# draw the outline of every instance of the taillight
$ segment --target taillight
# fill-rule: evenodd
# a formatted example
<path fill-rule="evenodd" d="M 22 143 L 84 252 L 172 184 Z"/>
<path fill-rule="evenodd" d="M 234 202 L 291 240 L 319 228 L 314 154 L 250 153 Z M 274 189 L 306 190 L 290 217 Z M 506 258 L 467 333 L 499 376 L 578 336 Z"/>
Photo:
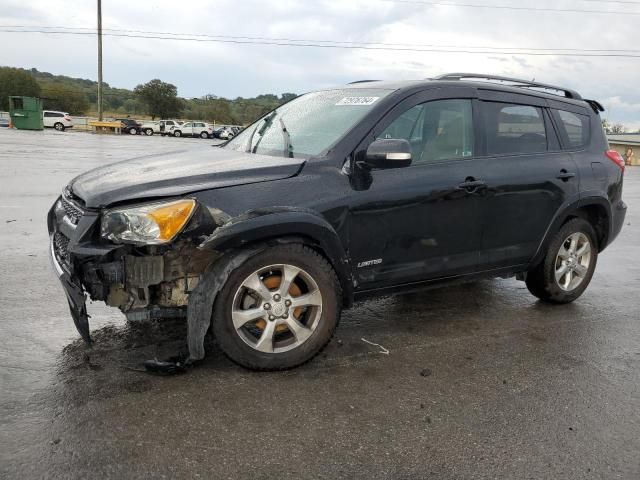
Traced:
<path fill-rule="evenodd" d="M 610 149 L 605 152 L 606 156 L 613 162 L 624 172 L 625 168 L 625 162 L 623 158 L 620 154 L 620 153 L 615 150 L 611 149 Z"/>
<path fill-rule="evenodd" d="M 67 116 L 65 116 L 64 119 L 68 121 L 71 121 L 72 120 L 71 117 Z"/>

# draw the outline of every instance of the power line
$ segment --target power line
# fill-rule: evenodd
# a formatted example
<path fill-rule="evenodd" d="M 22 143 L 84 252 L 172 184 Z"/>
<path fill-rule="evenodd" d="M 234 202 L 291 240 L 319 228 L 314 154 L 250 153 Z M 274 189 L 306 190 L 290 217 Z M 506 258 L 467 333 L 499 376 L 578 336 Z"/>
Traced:
<path fill-rule="evenodd" d="M 168 36 L 199 37 L 217 39 L 232 39 L 269 41 L 319 43 L 353 45 L 389 46 L 396 47 L 400 46 L 417 47 L 446 48 L 476 49 L 530 51 L 603 52 L 625 52 L 640 53 L 640 50 L 628 49 L 599 49 L 563 48 L 518 47 L 482 46 L 476 45 L 472 46 L 412 43 L 397 43 L 350 41 L 311 39 L 302 39 L 275 37 L 220 35 L 185 33 L 119 29 L 103 29 L 103 31 L 119 33 L 130 33 Z M 80 31 L 84 33 L 96 33 L 95 29 L 84 27 L 42 26 L 14 25 L 0 25 L 0 29 L 5 28 L 44 29 Z"/>
<path fill-rule="evenodd" d="M 622 53 L 576 53 L 541 51 L 504 51 L 487 49 L 483 50 L 468 50 L 475 47 L 462 47 L 454 49 L 448 48 L 444 49 L 383 46 L 328 44 L 307 42 L 297 43 L 282 41 L 263 41 L 210 38 L 189 38 L 173 36 L 108 33 L 103 33 L 104 36 L 129 38 L 183 41 L 205 43 L 215 43 L 261 45 L 297 47 L 329 48 L 350 50 L 395 51 L 441 53 L 452 53 L 498 55 L 541 56 L 582 57 L 608 57 L 631 58 L 640 58 L 640 54 Z M 92 32 L 45 30 L 24 30 L 4 29 L 0 28 L 0 33 L 33 33 L 63 35 L 95 35 Z"/>
<path fill-rule="evenodd" d="M 469 8 L 496 9 L 519 11 L 551 12 L 556 13 L 591 13 L 622 15 L 630 15 L 639 16 L 640 12 L 615 11 L 605 10 L 573 9 L 559 8 L 533 7 L 502 5 L 474 4 L 464 3 L 455 3 L 434 1 L 416 0 L 379 0 L 385 2 L 403 4 L 408 4 L 428 6 L 448 6 Z"/>

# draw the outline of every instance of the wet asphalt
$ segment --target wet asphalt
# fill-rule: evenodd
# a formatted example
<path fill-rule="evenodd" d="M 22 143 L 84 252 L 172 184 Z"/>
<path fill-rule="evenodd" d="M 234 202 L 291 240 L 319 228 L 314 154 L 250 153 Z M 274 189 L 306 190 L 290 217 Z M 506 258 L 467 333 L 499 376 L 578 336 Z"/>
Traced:
<path fill-rule="evenodd" d="M 253 373 L 234 365 L 219 353 L 210 339 L 205 363 L 182 376 L 156 377 L 139 371 L 143 359 L 166 357 L 183 349 L 186 330 L 182 321 L 127 324 L 119 312 L 96 303 L 89 305 L 94 346 L 86 348 L 73 328 L 62 290 L 49 267 L 45 213 L 68 180 L 90 167 L 137 156 L 174 150 L 210 148 L 211 140 L 104 136 L 73 132 L 20 132 L 1 129 L 0 140 L 0 478 L 350 478 L 420 479 L 427 478 L 640 479 L 640 190 L 640 168 L 627 168 L 623 195 L 630 208 L 621 236 L 600 256 L 593 280 L 585 294 L 572 305 L 550 306 L 539 302 L 515 279 L 487 280 L 423 293 L 372 300 L 345 312 L 334 340 L 318 358 L 301 368 L 281 373 Z"/>

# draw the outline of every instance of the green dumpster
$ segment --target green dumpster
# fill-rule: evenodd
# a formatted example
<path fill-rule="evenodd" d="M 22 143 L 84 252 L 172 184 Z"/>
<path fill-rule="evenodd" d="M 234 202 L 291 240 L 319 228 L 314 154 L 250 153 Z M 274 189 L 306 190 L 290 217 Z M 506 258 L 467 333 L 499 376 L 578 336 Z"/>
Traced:
<path fill-rule="evenodd" d="M 10 116 L 13 126 L 18 129 L 29 130 L 43 130 L 43 119 L 42 102 L 41 98 L 21 96 L 10 96 Z"/>

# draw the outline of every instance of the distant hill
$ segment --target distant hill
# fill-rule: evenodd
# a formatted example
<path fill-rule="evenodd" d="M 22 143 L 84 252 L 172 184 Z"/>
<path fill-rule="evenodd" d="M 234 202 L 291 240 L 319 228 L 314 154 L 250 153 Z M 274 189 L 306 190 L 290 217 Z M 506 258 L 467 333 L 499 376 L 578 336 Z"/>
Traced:
<path fill-rule="evenodd" d="M 182 117 L 221 123 L 245 125 L 253 121 L 284 102 L 296 97 L 296 94 L 285 93 L 279 96 L 272 94 L 259 95 L 253 98 L 245 98 L 239 97 L 233 100 L 222 98 L 211 94 L 195 99 L 182 99 L 184 106 Z M 28 73 L 39 83 L 46 108 L 55 108 L 51 105 L 58 105 L 61 96 L 68 97 L 74 96 L 73 108 L 65 107 L 70 113 L 80 114 L 84 113 L 93 114 L 97 111 L 97 82 L 93 80 L 53 74 L 32 69 L 17 69 Z M 145 115 L 147 108 L 137 97 L 133 90 L 112 87 L 107 83 L 103 83 L 103 109 L 108 114 L 129 115 L 133 117 Z M 151 79 L 145 79 L 139 83 L 143 83 Z M 1 70 L 9 67 L 0 67 Z"/>
<path fill-rule="evenodd" d="M 31 74 L 38 82 L 42 89 L 42 96 L 47 98 L 47 92 L 52 90 L 54 85 L 65 85 L 81 92 L 85 95 L 91 107 L 96 110 L 97 94 L 97 82 L 89 79 L 76 78 L 62 75 L 55 75 L 48 72 L 42 72 L 34 68 L 28 70 Z M 132 90 L 117 88 L 113 88 L 103 81 L 103 108 L 108 111 L 123 113 L 119 109 L 124 106 L 127 101 L 130 103 L 126 106 L 133 111 L 125 113 L 135 113 L 136 108 L 140 110 L 140 105 L 134 105 L 137 100 Z M 143 113 L 139 111 L 136 113 Z"/>

